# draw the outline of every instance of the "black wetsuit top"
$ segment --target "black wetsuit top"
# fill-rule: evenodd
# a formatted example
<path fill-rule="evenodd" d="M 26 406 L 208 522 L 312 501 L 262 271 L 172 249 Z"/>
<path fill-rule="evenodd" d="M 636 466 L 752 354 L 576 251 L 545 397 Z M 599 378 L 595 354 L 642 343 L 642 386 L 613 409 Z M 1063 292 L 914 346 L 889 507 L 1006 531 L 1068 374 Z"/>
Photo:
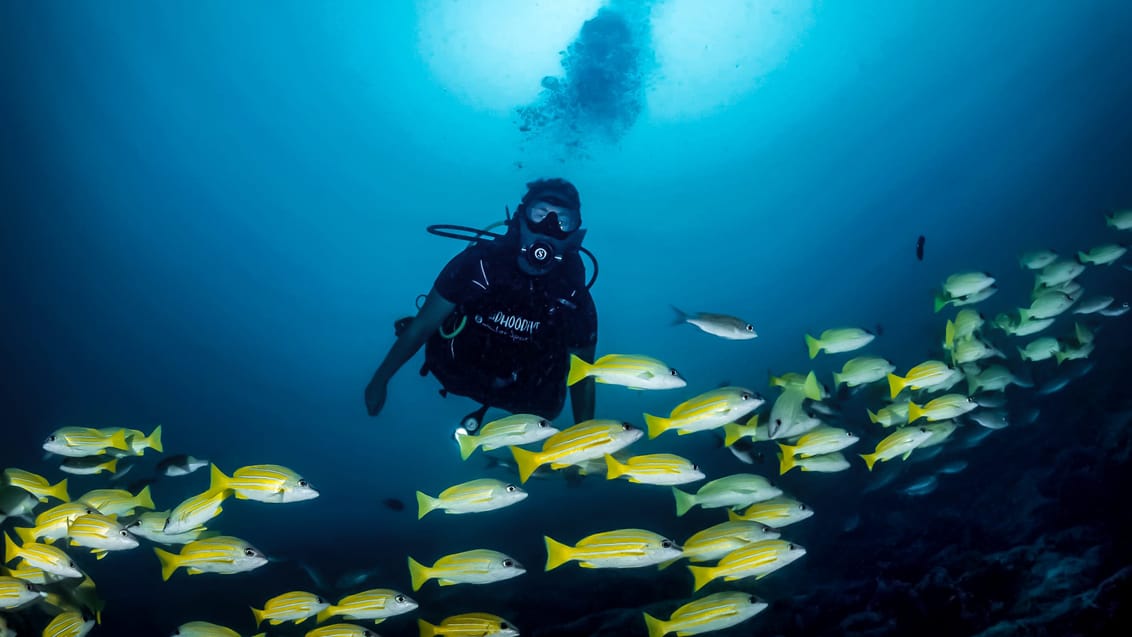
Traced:
<path fill-rule="evenodd" d="M 530 276 L 519 270 L 515 249 L 500 240 L 475 243 L 453 258 L 437 277 L 434 286 L 439 295 L 457 306 L 443 324 L 443 332 L 451 333 L 465 316 L 467 320 L 458 335 L 450 339 L 434 333 L 426 344 L 426 369 L 434 374 L 449 392 L 515 413 L 532 413 L 552 420 L 561 412 L 565 399 L 570 350 L 596 344 L 597 312 L 585 283 L 585 268 L 577 253 L 569 255 L 545 276 Z"/>

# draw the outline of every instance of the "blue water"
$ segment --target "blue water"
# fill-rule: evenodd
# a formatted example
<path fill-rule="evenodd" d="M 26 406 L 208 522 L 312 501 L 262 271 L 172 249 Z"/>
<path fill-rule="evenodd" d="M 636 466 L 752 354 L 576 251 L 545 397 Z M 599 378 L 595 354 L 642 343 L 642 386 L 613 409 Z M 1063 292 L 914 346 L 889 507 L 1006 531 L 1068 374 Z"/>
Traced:
<path fill-rule="evenodd" d="M 598 256 L 599 353 L 643 353 L 671 363 L 689 380 L 688 388 L 661 393 L 598 387 L 597 416 L 635 422 L 726 381 L 775 397 L 766 373 L 814 369 L 826 382 L 847 355 L 807 359 L 802 335 L 845 324 L 884 330 L 867 351 L 905 369 L 938 352 L 947 312 L 932 313 L 931 292 L 953 271 L 986 270 L 997 276 L 1000 292 L 979 307 L 988 317 L 1027 304 L 1032 276 L 1016 263 L 1019 253 L 1045 246 L 1065 255 L 1124 238 L 1104 224 L 1104 214 L 1132 206 L 1132 5 L 1122 2 L 816 3 L 786 55 L 724 107 L 679 120 L 651 116 L 648 85 L 664 80 L 647 17 L 665 2 L 605 8 L 626 27 L 601 30 L 588 48 L 566 42 L 561 73 L 504 114 L 469 104 L 438 81 L 418 47 L 420 7 L 384 3 L 52 2 L 0 2 L 0 293 L 3 429 L 0 464 L 65 477 L 39 446 L 60 425 L 164 427 L 166 451 L 206 457 L 228 472 L 247 464 L 272 463 L 293 467 L 318 486 L 321 498 L 287 506 L 230 500 L 216 527 L 247 539 L 278 561 L 249 574 L 177 576 L 164 584 L 149 546 L 99 561 L 77 554 L 107 603 L 98 635 L 169 634 L 182 622 L 208 619 L 251 635 L 250 607 L 289 589 L 314 589 L 303 562 L 332 580 L 360 568 L 373 573 L 363 587 L 320 592 L 333 598 L 369 586 L 410 591 L 422 607 L 376 627 L 384 635 L 416 635 L 415 621 L 480 610 L 505 616 L 529 635 L 645 635 L 641 610 L 665 617 L 691 594 L 688 570 L 544 570 L 543 534 L 571 543 L 597 531 L 641 526 L 681 541 L 722 514 L 699 510 L 677 519 L 669 490 L 597 479 L 531 481 L 526 502 L 481 515 L 414 517 L 414 494 L 493 474 L 479 454 L 461 463 L 450 434 L 471 401 L 438 395 L 435 379 L 418 377 L 419 355 L 392 381 L 386 410 L 375 420 L 366 416 L 361 391 L 393 340 L 392 328 L 463 244 L 425 234 L 428 223 L 488 225 L 517 203 L 528 180 L 567 177 L 580 189 L 589 248 Z M 1018 549 L 1044 569 L 1097 549 L 1056 594 L 1074 610 L 1105 581 L 1129 566 L 1127 511 L 1106 494 L 1128 476 L 1127 439 L 1128 316 L 1100 319 L 1094 370 L 1058 394 L 1008 393 L 1015 410 L 1041 409 L 1036 423 L 999 430 L 971 451 L 948 447 L 945 459 L 968 458 L 968 470 L 923 499 L 900 496 L 895 486 L 864 494 L 873 479 L 858 461 L 846 475 L 787 474 L 779 483 L 818 513 L 783 533 L 809 550 L 804 559 L 763 580 L 733 583 L 770 601 L 768 611 L 726 634 L 905 634 L 960 617 L 951 634 L 972 634 L 1042 614 L 1017 600 L 1033 593 L 1021 575 L 975 590 L 959 575 Z M 411 591 L 405 556 L 430 563 L 443 554 L 480 547 L 501 549 L 529 567 L 520 580 Z M 774 461 L 744 466 L 707 433 L 638 442 L 633 452 L 671 451 L 693 458 L 711 478 L 748 470 L 774 477 Z M 739 315 L 755 323 L 759 339 L 732 343 L 671 323 L 670 306 Z M 1085 291 L 1130 300 L 1129 272 L 1117 265 L 1082 274 Z M 1062 613 L 1051 635 L 1112 629 L 1128 610 L 1102 605 L 1102 618 Z M 207 486 L 206 472 L 154 484 L 157 506 L 167 508 Z M 870 448 L 883 433 L 863 416 L 870 396 L 845 402 L 845 424 Z M 937 588 L 967 601 L 1008 589 L 1013 600 L 969 604 L 957 615 Z M 558 115 L 570 124 L 527 128 L 518 112 Z M 39 629 L 49 617 L 34 608 L 9 618 Z M 71 477 L 71 494 L 105 485 L 105 478 Z M 1020 369 L 1013 340 L 987 328 Z M 568 86 L 577 99 L 554 101 L 546 86 Z M 1079 540 L 1051 548 L 1040 539 L 1071 532 Z M 145 476 L 158 459 L 147 455 L 130 479 Z M 1052 366 L 1032 365 L 1039 381 L 1056 373 Z M 1061 318 L 1050 332 L 1071 333 L 1072 319 Z M 923 262 L 913 252 L 919 235 L 927 237 Z M 390 497 L 409 505 L 401 512 L 381 504 Z M 283 625 L 270 635 L 304 634 Z M 889 592 L 857 595 L 868 584 Z"/>

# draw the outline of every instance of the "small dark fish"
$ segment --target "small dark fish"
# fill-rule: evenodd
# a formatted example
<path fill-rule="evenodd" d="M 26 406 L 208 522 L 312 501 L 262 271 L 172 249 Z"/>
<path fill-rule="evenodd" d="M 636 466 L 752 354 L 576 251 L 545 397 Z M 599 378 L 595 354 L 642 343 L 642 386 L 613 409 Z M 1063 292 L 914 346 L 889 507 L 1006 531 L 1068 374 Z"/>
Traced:
<path fill-rule="evenodd" d="M 917 260 L 922 261 L 924 256 L 925 236 L 921 235 L 917 238 L 916 247 L 916 254 Z"/>
<path fill-rule="evenodd" d="M 399 499 L 395 498 L 387 498 L 382 500 L 382 504 L 389 509 L 395 511 L 403 511 L 405 508 L 405 503 Z"/>
<path fill-rule="evenodd" d="M 209 461 L 184 454 L 180 454 L 164 458 L 157 466 L 157 472 L 165 476 L 174 477 L 187 475 L 201 468 L 208 466 Z"/>
<path fill-rule="evenodd" d="M 875 335 L 878 336 L 883 336 L 884 334 L 884 328 L 883 324 L 877 323 L 875 327 Z"/>

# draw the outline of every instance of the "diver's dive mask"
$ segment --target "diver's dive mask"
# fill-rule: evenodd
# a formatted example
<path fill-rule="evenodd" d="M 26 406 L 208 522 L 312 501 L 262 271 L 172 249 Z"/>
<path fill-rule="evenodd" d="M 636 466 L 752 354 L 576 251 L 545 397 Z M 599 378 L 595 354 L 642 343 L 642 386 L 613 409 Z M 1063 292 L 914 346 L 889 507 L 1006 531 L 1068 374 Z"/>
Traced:
<path fill-rule="evenodd" d="M 565 255 L 578 250 L 586 231 L 580 228 L 580 214 L 575 210 L 548 201 L 535 201 L 521 210 L 517 220 L 519 231 L 519 253 L 518 262 L 521 270 L 530 275 L 542 275 L 548 272 L 563 259 Z"/>

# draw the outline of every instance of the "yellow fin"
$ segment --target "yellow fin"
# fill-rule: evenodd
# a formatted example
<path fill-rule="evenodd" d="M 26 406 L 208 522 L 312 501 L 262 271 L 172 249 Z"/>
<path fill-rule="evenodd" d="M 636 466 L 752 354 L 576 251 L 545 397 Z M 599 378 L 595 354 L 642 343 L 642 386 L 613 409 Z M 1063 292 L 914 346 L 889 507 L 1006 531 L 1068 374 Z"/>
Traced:
<path fill-rule="evenodd" d="M 918 405 L 913 402 L 909 402 L 909 408 L 908 423 L 910 424 L 924 415 L 924 411 L 922 407 Z"/>
<path fill-rule="evenodd" d="M 584 379 L 592 369 L 591 365 L 576 355 L 571 353 L 570 358 L 570 364 L 567 381 L 567 385 L 571 386 Z"/>
<path fill-rule="evenodd" d="M 544 570 L 549 571 L 560 566 L 572 558 L 573 548 L 557 541 L 548 536 L 544 536 L 547 552 L 547 562 Z"/>
<path fill-rule="evenodd" d="M 209 492 L 217 492 L 227 489 L 231 478 L 227 477 L 213 462 L 210 469 L 210 481 Z M 239 499 L 241 494 L 236 494 Z"/>
<path fill-rule="evenodd" d="M 649 637 L 662 637 L 668 632 L 667 623 L 650 615 L 647 613 L 642 613 L 645 621 Z"/>
<path fill-rule="evenodd" d="M 520 474 L 521 483 L 525 483 L 535 471 L 542 463 L 538 454 L 512 445 L 510 448 Z"/>
<path fill-rule="evenodd" d="M 682 516 L 696 504 L 696 497 L 680 490 L 676 487 L 672 487 L 673 494 L 676 502 L 676 513 L 678 517 Z"/>
<path fill-rule="evenodd" d="M 673 420 L 645 413 L 644 417 L 647 427 L 649 440 L 657 437 L 672 427 Z"/>
<path fill-rule="evenodd" d="M 478 437 L 472 435 L 462 430 L 456 432 L 456 438 L 460 449 L 461 459 L 466 460 L 478 448 L 479 444 Z"/>
<path fill-rule="evenodd" d="M 778 446 L 781 448 L 782 452 L 779 456 L 780 458 L 780 475 L 783 475 L 796 465 L 794 457 L 795 448 L 778 442 Z"/>
<path fill-rule="evenodd" d="M 715 577 L 715 567 L 702 567 L 689 565 L 688 567 L 694 578 L 694 585 L 693 592 L 698 591 Z"/>
<path fill-rule="evenodd" d="M 249 607 L 252 613 L 255 620 L 255 624 L 257 628 L 262 624 L 264 617 L 264 610 L 253 608 L 255 607 Z"/>
<path fill-rule="evenodd" d="M 322 623 L 339 613 L 338 607 L 334 605 L 331 605 L 321 611 L 316 616 L 317 623 Z"/>
<path fill-rule="evenodd" d="M 418 519 L 423 518 L 428 513 L 435 509 L 439 503 L 439 499 L 427 495 L 420 491 L 416 491 L 416 495 L 418 503 Z"/>
<path fill-rule="evenodd" d="M 807 334 L 806 333 L 805 339 L 809 352 L 809 358 L 812 359 L 816 357 L 822 346 L 820 341 Z"/>
<path fill-rule="evenodd" d="M 604 454 L 604 458 L 607 466 L 607 471 L 606 476 L 608 480 L 615 479 L 625 474 L 626 467 L 609 454 Z"/>
<path fill-rule="evenodd" d="M 437 634 L 437 626 L 433 625 L 426 621 L 418 618 L 418 622 L 420 637 L 435 637 Z"/>
<path fill-rule="evenodd" d="M 877 454 L 861 454 L 861 457 L 865 460 L 868 470 L 872 471 L 875 463 L 877 459 Z"/>
<path fill-rule="evenodd" d="M 162 433 L 162 429 L 161 425 L 158 425 L 145 440 L 148 447 L 159 453 L 163 453 Z"/>
<path fill-rule="evenodd" d="M 413 590 L 418 591 L 426 581 L 431 578 L 430 570 L 409 556 L 407 559 L 411 577 Z"/>
<path fill-rule="evenodd" d="M 163 581 L 168 581 L 174 572 L 179 566 L 179 555 L 168 552 L 158 548 L 153 549 L 161 564 Z"/>
<path fill-rule="evenodd" d="M 891 373 L 887 374 L 890 391 L 890 397 L 894 400 L 904 388 L 907 383 L 907 379 Z"/>
<path fill-rule="evenodd" d="M 48 490 L 48 494 L 53 496 L 65 503 L 70 502 L 70 498 L 67 491 L 67 486 L 68 480 L 64 479 L 52 487 Z"/>

